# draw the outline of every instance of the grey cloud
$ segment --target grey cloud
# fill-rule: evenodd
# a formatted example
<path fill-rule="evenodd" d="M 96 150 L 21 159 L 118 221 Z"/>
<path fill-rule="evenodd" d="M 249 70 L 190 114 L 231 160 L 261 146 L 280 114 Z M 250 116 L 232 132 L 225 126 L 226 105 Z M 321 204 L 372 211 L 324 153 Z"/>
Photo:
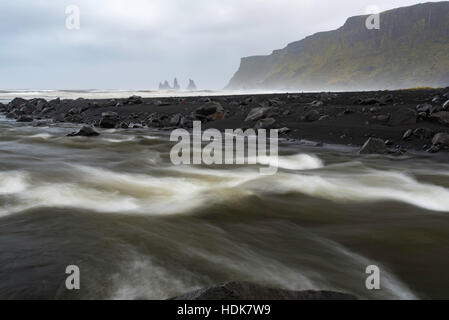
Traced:
<path fill-rule="evenodd" d="M 190 77 L 204 88 L 223 88 L 237 68 L 241 57 L 251 55 L 266 54 L 313 33 L 332 29 L 342 25 L 347 17 L 358 14 L 364 14 L 367 6 L 376 5 L 383 10 L 399 6 L 414 4 L 418 1 L 398 0 L 393 4 L 385 0 L 376 1 L 354 0 L 334 1 L 330 0 L 142 0 L 3 0 L 0 5 L 0 72 L 9 76 L 0 78 L 0 88 L 58 88 L 63 89 L 108 88 L 112 89 L 155 88 L 160 80 L 178 77 L 184 85 Z M 70 31 L 65 29 L 65 7 L 70 4 L 77 4 L 81 10 L 81 31 Z"/>

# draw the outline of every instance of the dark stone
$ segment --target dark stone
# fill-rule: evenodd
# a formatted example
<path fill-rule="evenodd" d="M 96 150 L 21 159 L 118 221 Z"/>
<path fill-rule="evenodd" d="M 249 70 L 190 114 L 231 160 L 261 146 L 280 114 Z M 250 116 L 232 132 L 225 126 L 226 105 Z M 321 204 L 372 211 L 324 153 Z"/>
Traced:
<path fill-rule="evenodd" d="M 408 108 L 401 108 L 392 114 L 391 116 L 388 124 L 391 126 L 399 126 L 412 125 L 416 123 L 417 115 L 416 111 L 413 110 Z"/>
<path fill-rule="evenodd" d="M 374 105 L 379 103 L 380 101 L 378 99 L 374 98 L 365 98 L 363 99 L 358 99 L 355 104 L 366 105 Z"/>
<path fill-rule="evenodd" d="M 448 100 L 442 105 L 442 109 L 445 110 L 449 108 L 449 100 Z"/>
<path fill-rule="evenodd" d="M 219 102 L 215 102 L 211 101 L 206 103 L 200 107 L 195 110 L 195 115 L 194 113 L 195 118 L 200 120 L 202 121 L 213 120 L 217 120 L 224 119 L 225 116 L 223 107 L 222 106 Z"/>
<path fill-rule="evenodd" d="M 118 125 L 119 121 L 119 118 L 117 113 L 115 112 L 104 112 L 103 114 L 102 112 L 102 117 L 99 123 L 99 126 L 102 128 L 114 128 Z"/>
<path fill-rule="evenodd" d="M 442 111 L 440 112 L 439 112 L 432 114 L 430 118 L 437 121 L 441 124 L 445 125 L 449 125 L 449 111 Z"/>
<path fill-rule="evenodd" d="M 278 129 L 278 134 L 283 135 L 283 134 L 287 134 L 287 133 L 291 132 L 291 129 L 287 127 L 283 127 L 283 128 Z"/>
<path fill-rule="evenodd" d="M 324 105 L 324 102 L 319 100 L 315 100 L 309 104 L 312 106 L 315 107 L 320 107 Z"/>
<path fill-rule="evenodd" d="M 430 139 L 433 137 L 434 133 L 431 129 L 425 128 L 418 128 L 413 131 L 413 135 L 417 137 L 422 140 L 425 139 Z"/>
<path fill-rule="evenodd" d="M 29 115 L 36 111 L 36 107 L 34 105 L 30 104 L 24 104 L 20 106 L 19 112 L 20 114 L 24 114 Z"/>
<path fill-rule="evenodd" d="M 89 126 L 83 126 L 79 131 L 68 134 L 67 136 L 83 136 L 87 137 L 98 136 L 100 135 L 93 127 Z"/>
<path fill-rule="evenodd" d="M 122 122 L 119 124 L 119 128 L 126 129 L 130 128 L 129 127 L 129 126 L 126 122 Z"/>
<path fill-rule="evenodd" d="M 259 108 L 255 108 L 251 109 L 247 116 L 245 120 L 245 122 L 251 121 L 255 121 L 259 120 L 263 118 L 271 117 L 275 116 L 279 114 L 279 110 L 278 108 L 268 107 L 257 107 Z"/>
<path fill-rule="evenodd" d="M 74 115 L 69 115 L 64 118 L 65 123 L 66 122 L 75 123 L 83 123 L 84 121 L 84 119 L 82 115 L 80 114 L 72 114 Z"/>
<path fill-rule="evenodd" d="M 143 102 L 143 101 L 142 97 L 138 96 L 134 96 L 136 95 L 129 97 L 127 100 L 127 104 L 135 105 L 140 104 L 144 103 Z"/>
<path fill-rule="evenodd" d="M 416 107 L 417 112 L 421 112 L 430 113 L 432 112 L 432 105 L 427 103 L 423 104 L 421 104 Z"/>
<path fill-rule="evenodd" d="M 393 102 L 393 96 L 392 94 L 388 94 L 383 96 L 379 99 L 379 103 L 382 104 L 384 104 L 385 106 L 385 104 Z"/>
<path fill-rule="evenodd" d="M 14 108 L 17 108 L 23 104 L 26 104 L 27 102 L 27 100 L 22 98 L 15 98 L 8 104 Z"/>
<path fill-rule="evenodd" d="M 407 130 L 404 134 L 402 138 L 404 139 L 402 140 L 406 140 L 410 138 L 413 134 L 413 130 L 412 129 L 408 129 L 410 130 Z"/>
<path fill-rule="evenodd" d="M 385 122 L 389 120 L 390 119 L 390 115 L 378 115 L 376 118 L 378 121 Z"/>
<path fill-rule="evenodd" d="M 437 145 L 441 147 L 445 147 L 445 148 L 449 147 L 449 134 L 444 132 L 440 133 L 438 133 L 433 137 L 432 141 L 433 145 Z"/>
<path fill-rule="evenodd" d="M 247 106 L 245 105 L 249 105 L 255 102 L 254 99 L 255 98 L 250 97 L 248 98 L 247 98 L 242 101 L 241 101 L 240 105 Z"/>
<path fill-rule="evenodd" d="M 172 300 L 219 300 L 223 301 L 230 300 L 238 300 L 242 301 L 253 300 L 334 300 L 357 300 L 357 297 L 353 295 L 344 293 L 328 291 L 314 291 L 310 290 L 306 291 L 295 291 L 280 289 L 265 287 L 260 285 L 244 282 L 228 282 L 226 283 L 217 285 L 198 290 L 173 298 Z"/>
<path fill-rule="evenodd" d="M 255 126 L 255 129 L 267 129 L 271 128 L 276 121 L 274 118 L 266 118 L 258 121 Z"/>
<path fill-rule="evenodd" d="M 32 122 L 34 120 L 33 117 L 32 117 L 28 115 L 21 115 L 17 120 L 17 122 Z"/>
<path fill-rule="evenodd" d="M 374 138 L 369 138 L 362 147 L 359 152 L 361 154 L 387 154 L 389 151 L 385 143 L 382 139 Z"/>
<path fill-rule="evenodd" d="M 318 111 L 316 110 L 309 110 L 304 116 L 304 121 L 311 122 L 312 122 L 316 121 L 320 119 L 320 115 Z"/>

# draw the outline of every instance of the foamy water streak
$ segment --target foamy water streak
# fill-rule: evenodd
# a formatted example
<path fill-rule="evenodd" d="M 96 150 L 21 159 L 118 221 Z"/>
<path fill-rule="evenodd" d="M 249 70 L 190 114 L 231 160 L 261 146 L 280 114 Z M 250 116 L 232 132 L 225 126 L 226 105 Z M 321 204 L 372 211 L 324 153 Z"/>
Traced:
<path fill-rule="evenodd" d="M 10 204 L 0 210 L 4 214 L 16 212 L 25 208 L 45 206 L 83 208 L 100 212 L 150 214 L 167 214 L 186 213 L 198 208 L 216 203 L 239 199 L 256 194 L 262 196 L 266 193 L 285 194 L 296 192 L 337 202 L 354 202 L 397 201 L 434 211 L 449 211 L 449 190 L 443 187 L 422 183 L 403 173 L 391 171 L 367 170 L 363 173 L 355 175 L 315 171 L 303 172 L 323 168 L 323 162 L 315 156 L 304 154 L 279 157 L 279 167 L 288 170 L 269 177 L 259 175 L 256 167 L 232 170 L 199 168 L 190 166 L 168 167 L 166 176 L 155 176 L 148 174 L 121 173 L 96 167 L 72 165 L 71 173 L 77 176 L 77 181 L 52 183 L 38 181 L 34 184 L 29 184 L 29 174 L 22 172 L 0 173 L 0 194 L 16 195 L 17 208 Z M 267 157 L 262 161 L 264 166 L 273 160 Z"/>
<path fill-rule="evenodd" d="M 0 298 L 12 292 L 18 296 L 30 291 L 29 283 L 18 284 L 20 280 L 32 278 L 34 283 L 51 283 L 54 276 L 46 268 L 58 263 L 69 264 L 80 258 L 83 270 L 105 270 L 90 279 L 89 298 L 166 298 L 225 280 L 248 280 L 271 286 L 297 290 L 306 289 L 325 289 L 351 292 L 362 298 L 391 298 L 410 299 L 440 293 L 428 289 L 443 281 L 436 277 L 445 272 L 442 256 L 449 246 L 444 239 L 446 215 L 434 213 L 449 211 L 449 167 L 445 161 L 409 157 L 406 161 L 380 156 L 367 158 L 339 151 L 303 147 L 281 146 L 281 157 L 262 157 L 257 165 L 173 166 L 169 159 L 170 144 L 166 135 L 144 130 L 104 130 L 97 138 L 65 137 L 76 128 L 68 124 L 34 128 L 0 120 L 1 131 L 0 148 L 0 218 L 4 223 L 0 224 L 0 274 L 14 270 L 15 284 L 8 285 L 9 277 L 0 277 Z M 364 289 L 365 267 L 371 264 L 379 265 L 382 273 L 382 292 L 369 292 Z M 280 166 L 275 176 L 260 176 L 259 167 L 270 165 Z M 42 286 L 36 286 L 33 297 L 40 297 Z M 436 276 L 424 272 L 426 268 L 434 270 Z M 47 297 L 56 297 L 51 289 Z"/>

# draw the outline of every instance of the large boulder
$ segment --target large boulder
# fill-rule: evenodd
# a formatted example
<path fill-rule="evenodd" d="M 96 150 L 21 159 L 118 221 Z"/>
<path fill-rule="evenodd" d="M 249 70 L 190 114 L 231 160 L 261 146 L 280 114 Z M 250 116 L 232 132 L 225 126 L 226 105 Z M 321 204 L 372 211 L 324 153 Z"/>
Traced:
<path fill-rule="evenodd" d="M 104 128 L 114 128 L 119 124 L 120 120 L 117 113 L 115 112 L 104 112 L 103 114 L 102 112 L 102 117 L 99 124 L 99 127 Z"/>
<path fill-rule="evenodd" d="M 27 100 L 22 98 L 15 98 L 8 104 L 13 108 L 17 108 L 23 104 L 27 103 Z"/>
<path fill-rule="evenodd" d="M 276 121 L 274 118 L 266 118 L 258 121 L 255 126 L 255 129 L 267 129 L 272 128 L 272 127 Z"/>
<path fill-rule="evenodd" d="M 195 113 L 198 115 L 207 116 L 215 113 L 224 111 L 223 107 L 222 106 L 219 102 L 209 101 L 211 102 L 208 102 L 196 109 Z"/>
<path fill-rule="evenodd" d="M 434 133 L 431 129 L 427 128 L 418 128 L 413 131 L 413 135 L 417 137 L 422 140 L 425 139 L 431 139 L 434 134 Z"/>
<path fill-rule="evenodd" d="M 447 133 L 445 133 L 441 132 L 443 133 L 438 133 L 433 137 L 432 141 L 433 145 L 437 145 L 441 147 L 449 147 L 449 134 Z"/>
<path fill-rule="evenodd" d="M 311 122 L 318 121 L 320 119 L 320 115 L 318 111 L 316 110 L 309 110 L 304 116 L 304 121 Z"/>
<path fill-rule="evenodd" d="M 421 104 L 417 105 L 416 109 L 418 113 L 424 112 L 427 113 L 431 113 L 433 109 L 433 107 L 432 105 L 428 103 L 423 103 L 425 104 Z"/>
<path fill-rule="evenodd" d="M 36 111 L 36 107 L 32 104 L 26 103 L 28 104 L 25 104 L 21 105 L 19 110 L 18 113 L 21 114 L 29 115 L 35 112 Z"/>
<path fill-rule="evenodd" d="M 28 115 L 22 115 L 15 121 L 20 122 L 32 122 L 34 120 L 33 117 L 32 117 Z"/>
<path fill-rule="evenodd" d="M 314 291 L 310 290 L 306 291 L 295 291 L 280 289 L 265 287 L 260 285 L 244 282 L 228 282 L 221 284 L 201 289 L 173 298 L 173 300 L 219 300 L 223 301 L 230 300 L 238 300 L 242 301 L 255 300 L 336 300 L 357 300 L 356 296 L 350 294 L 330 291 Z"/>
<path fill-rule="evenodd" d="M 210 101 L 195 110 L 195 117 L 200 120 L 203 121 L 208 121 L 221 120 L 225 118 L 225 113 L 224 109 L 220 103 L 218 102 Z"/>
<path fill-rule="evenodd" d="M 361 154 L 385 154 L 389 153 L 389 151 L 385 143 L 382 139 L 374 138 L 369 138 L 362 147 L 359 152 Z"/>
<path fill-rule="evenodd" d="M 89 126 L 83 126 L 79 131 L 68 134 L 67 136 L 83 136 L 87 137 L 98 136 L 100 135 L 93 127 Z"/>
<path fill-rule="evenodd" d="M 400 126 L 411 125 L 415 124 L 417 119 L 417 115 L 416 111 L 413 110 L 408 108 L 402 108 L 392 113 L 388 124 L 391 126 Z"/>
<path fill-rule="evenodd" d="M 245 120 L 245 122 L 254 121 L 261 120 L 259 119 L 267 118 L 275 116 L 279 114 L 279 109 L 274 107 L 258 107 L 250 110 Z"/>
<path fill-rule="evenodd" d="M 432 114 L 430 118 L 434 120 L 439 122 L 441 124 L 445 125 L 449 125 L 449 112 L 447 111 L 442 111 L 440 112 L 439 112 Z"/>
<path fill-rule="evenodd" d="M 82 123 L 84 122 L 84 118 L 82 114 L 69 114 L 65 116 L 64 119 L 65 122 L 76 123 Z"/>
<path fill-rule="evenodd" d="M 126 103 L 131 105 L 142 104 L 143 102 L 143 101 L 142 97 L 134 95 L 132 96 L 127 99 Z M 116 103 L 115 104 L 116 106 Z"/>

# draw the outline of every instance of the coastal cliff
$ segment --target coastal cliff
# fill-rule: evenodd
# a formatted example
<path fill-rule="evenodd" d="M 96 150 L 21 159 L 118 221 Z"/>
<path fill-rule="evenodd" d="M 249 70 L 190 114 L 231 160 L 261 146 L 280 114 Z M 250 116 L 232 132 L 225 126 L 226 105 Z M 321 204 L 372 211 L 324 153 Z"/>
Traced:
<path fill-rule="evenodd" d="M 252 89 L 305 90 L 372 90 L 410 88 L 420 86 L 442 87 L 449 85 L 449 2 L 441 2 L 420 4 L 391 10 L 380 14 L 380 29 L 368 29 L 365 22 L 368 16 L 357 16 L 349 18 L 343 26 L 337 30 L 318 33 L 297 42 L 290 43 L 283 49 L 273 51 L 272 55 L 247 57 L 241 59 L 240 67 L 231 80 L 226 88 L 231 90 Z"/>

